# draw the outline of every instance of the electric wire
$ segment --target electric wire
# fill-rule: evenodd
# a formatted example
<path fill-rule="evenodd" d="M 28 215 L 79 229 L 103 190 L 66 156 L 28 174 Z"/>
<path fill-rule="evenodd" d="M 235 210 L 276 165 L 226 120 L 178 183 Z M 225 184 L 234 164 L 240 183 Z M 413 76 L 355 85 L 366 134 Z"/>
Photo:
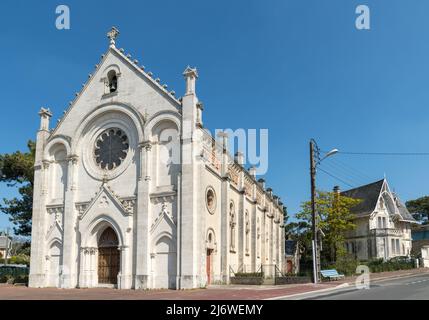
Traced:
<path fill-rule="evenodd" d="M 319 166 L 318 169 L 319 170 L 323 172 L 329 176 L 335 179 L 352 188 L 354 188 L 354 186 L 340 178 L 333 174 L 332 174 L 329 172 L 325 170 Z"/>
<path fill-rule="evenodd" d="M 336 176 L 344 181 L 348 182 L 349 184 L 356 185 L 362 185 L 362 183 L 349 175 L 339 171 L 338 168 L 337 168 L 330 163 L 328 162 L 324 163 L 323 164 L 323 169 L 327 171 L 332 174 L 335 174 Z"/>
<path fill-rule="evenodd" d="M 366 183 L 366 179 L 363 179 L 336 165 L 333 162 L 329 161 L 325 163 L 322 163 L 326 170 L 332 172 L 342 179 L 350 182 L 354 185 L 363 185 Z"/>
<path fill-rule="evenodd" d="M 429 152 L 412 152 L 408 153 L 404 152 L 349 152 L 339 151 L 338 154 L 351 155 L 364 155 L 383 156 L 429 156 Z"/>
<path fill-rule="evenodd" d="M 331 161 L 344 169 L 354 173 L 355 176 L 359 176 L 363 181 L 373 180 L 371 177 L 362 171 L 349 165 L 344 162 L 343 162 L 337 158 L 333 158 L 329 161 Z"/>

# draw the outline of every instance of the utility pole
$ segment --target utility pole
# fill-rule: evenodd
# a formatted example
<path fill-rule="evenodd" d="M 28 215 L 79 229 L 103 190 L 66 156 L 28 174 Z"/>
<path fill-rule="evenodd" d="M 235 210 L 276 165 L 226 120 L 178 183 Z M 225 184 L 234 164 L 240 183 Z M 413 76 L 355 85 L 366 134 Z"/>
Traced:
<path fill-rule="evenodd" d="M 325 159 L 339 152 L 338 149 L 333 149 L 325 154 L 324 158 L 320 158 L 320 150 L 315 140 L 311 138 L 310 143 L 310 166 L 311 188 L 311 202 L 312 224 L 312 242 L 313 264 L 313 278 L 314 284 L 317 284 L 319 280 L 320 262 L 320 250 L 318 240 L 319 231 L 317 225 L 318 220 L 316 210 L 316 169 L 319 164 Z"/>
<path fill-rule="evenodd" d="M 315 142 L 312 139 L 310 142 L 310 166 L 311 188 L 311 200 L 312 222 L 312 242 L 313 264 L 313 280 L 314 284 L 318 284 L 318 255 L 317 234 L 316 217 L 315 200 L 316 194 L 315 183 L 316 165 L 314 157 Z"/>

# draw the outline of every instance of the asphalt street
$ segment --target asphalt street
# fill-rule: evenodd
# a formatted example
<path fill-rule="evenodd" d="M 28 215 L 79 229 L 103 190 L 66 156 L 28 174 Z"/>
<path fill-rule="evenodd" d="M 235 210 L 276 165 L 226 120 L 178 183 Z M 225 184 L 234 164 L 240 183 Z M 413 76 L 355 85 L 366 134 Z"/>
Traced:
<path fill-rule="evenodd" d="M 301 296 L 299 299 L 310 300 L 429 300 L 429 275 L 425 274 L 426 275 L 419 275 L 386 280 L 374 282 L 372 282 L 369 289 L 357 289 L 352 283 L 350 286 L 333 291 L 316 294 L 318 293 Z"/>

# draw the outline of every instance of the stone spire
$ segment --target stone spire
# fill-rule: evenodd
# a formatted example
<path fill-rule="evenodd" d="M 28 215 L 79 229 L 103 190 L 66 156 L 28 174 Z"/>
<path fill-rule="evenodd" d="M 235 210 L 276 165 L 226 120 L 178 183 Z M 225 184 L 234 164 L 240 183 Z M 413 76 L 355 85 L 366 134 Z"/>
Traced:
<path fill-rule="evenodd" d="M 118 37 L 120 33 L 118 29 L 116 27 L 112 26 L 111 30 L 107 33 L 107 36 L 110 40 L 110 45 L 111 47 L 115 47 L 117 37 Z"/>
<path fill-rule="evenodd" d="M 39 112 L 39 115 L 41 119 L 40 124 L 40 129 L 38 130 L 45 131 L 49 131 L 49 121 L 52 116 L 52 114 L 49 108 L 43 108 L 43 106 Z"/>
<path fill-rule="evenodd" d="M 191 68 L 189 65 L 185 70 L 183 74 L 186 80 L 186 94 L 195 94 L 195 86 L 196 80 L 198 77 L 198 73 L 196 68 Z"/>

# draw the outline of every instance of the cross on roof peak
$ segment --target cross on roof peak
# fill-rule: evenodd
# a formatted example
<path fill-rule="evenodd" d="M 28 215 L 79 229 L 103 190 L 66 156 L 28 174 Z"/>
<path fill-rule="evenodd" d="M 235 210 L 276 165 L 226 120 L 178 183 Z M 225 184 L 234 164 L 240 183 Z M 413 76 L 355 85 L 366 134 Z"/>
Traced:
<path fill-rule="evenodd" d="M 114 26 L 113 25 L 111 29 L 107 34 L 107 36 L 110 40 L 110 44 L 111 46 L 115 46 L 116 40 L 120 33 L 118 29 Z"/>

